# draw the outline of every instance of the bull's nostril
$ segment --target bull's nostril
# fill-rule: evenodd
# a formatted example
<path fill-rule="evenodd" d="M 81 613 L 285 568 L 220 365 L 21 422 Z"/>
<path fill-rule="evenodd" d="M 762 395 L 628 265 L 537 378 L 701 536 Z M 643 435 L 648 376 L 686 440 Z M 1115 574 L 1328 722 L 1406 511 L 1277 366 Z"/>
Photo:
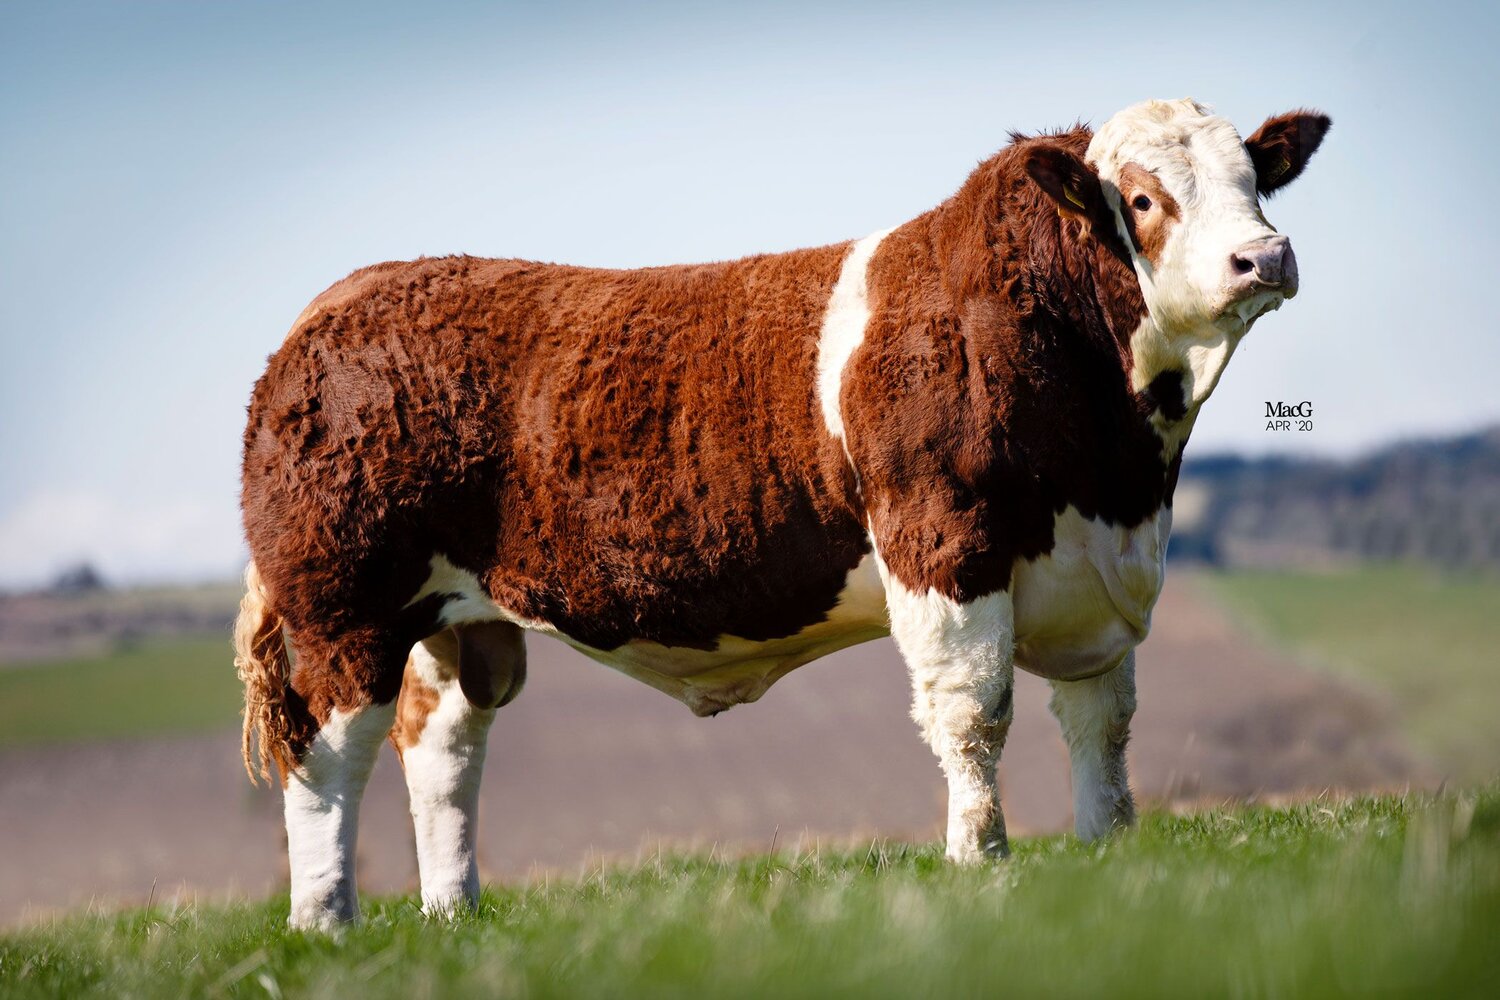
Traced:
<path fill-rule="evenodd" d="M 1237 255 L 1232 258 L 1232 263 L 1237 273 L 1244 274 L 1251 273 L 1254 269 L 1254 262 L 1248 259 Z"/>

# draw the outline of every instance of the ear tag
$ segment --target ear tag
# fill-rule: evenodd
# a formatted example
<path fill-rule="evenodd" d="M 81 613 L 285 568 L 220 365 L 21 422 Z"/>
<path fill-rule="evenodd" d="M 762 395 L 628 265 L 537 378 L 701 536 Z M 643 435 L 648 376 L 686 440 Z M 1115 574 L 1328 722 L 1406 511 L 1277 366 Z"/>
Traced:
<path fill-rule="evenodd" d="M 1281 157 L 1276 166 L 1273 174 L 1270 180 L 1275 181 L 1285 174 L 1289 170 L 1291 165 L 1289 159 L 1284 156 Z"/>
<path fill-rule="evenodd" d="M 1067 200 L 1081 211 L 1087 209 L 1078 194 L 1071 188 L 1064 186 L 1063 192 Z"/>

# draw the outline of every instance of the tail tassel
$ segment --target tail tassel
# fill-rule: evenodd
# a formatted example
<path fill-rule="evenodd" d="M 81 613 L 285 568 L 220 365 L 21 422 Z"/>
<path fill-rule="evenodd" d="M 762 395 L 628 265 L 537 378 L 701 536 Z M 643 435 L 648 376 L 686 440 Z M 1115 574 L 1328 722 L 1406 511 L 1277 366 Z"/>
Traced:
<path fill-rule="evenodd" d="M 283 782 L 296 761 L 291 748 L 292 718 L 287 704 L 291 666 L 281 620 L 271 607 L 268 593 L 253 561 L 247 567 L 245 576 L 246 590 L 234 628 L 235 666 L 244 688 L 244 715 L 242 739 L 242 755 L 247 773 L 253 785 L 263 780 L 269 784 L 273 767 Z"/>

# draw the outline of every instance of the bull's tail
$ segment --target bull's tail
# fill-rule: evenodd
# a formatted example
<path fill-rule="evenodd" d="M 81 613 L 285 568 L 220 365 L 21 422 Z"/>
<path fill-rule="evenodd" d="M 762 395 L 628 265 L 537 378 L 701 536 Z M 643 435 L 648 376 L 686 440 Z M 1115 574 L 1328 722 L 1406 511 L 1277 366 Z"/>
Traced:
<path fill-rule="evenodd" d="M 235 662 L 238 675 L 244 686 L 244 713 L 242 747 L 243 761 L 253 784 L 262 778 L 269 784 L 273 764 L 283 781 L 296 762 L 290 743 L 292 724 L 287 698 L 291 667 L 280 616 L 271 608 L 267 593 L 253 560 L 245 573 L 246 593 L 241 603 L 234 630 Z"/>

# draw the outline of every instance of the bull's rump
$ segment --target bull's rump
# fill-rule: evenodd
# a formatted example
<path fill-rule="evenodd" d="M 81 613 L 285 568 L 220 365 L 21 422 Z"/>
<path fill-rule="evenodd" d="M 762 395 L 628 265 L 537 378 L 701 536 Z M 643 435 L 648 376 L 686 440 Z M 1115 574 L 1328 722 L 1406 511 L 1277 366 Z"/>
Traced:
<path fill-rule="evenodd" d="M 725 635 L 761 640 L 792 635 L 825 617 L 866 547 L 844 455 L 824 429 L 815 386 L 821 319 L 847 245 L 714 264 L 618 271 L 460 257 L 387 264 L 357 272 L 319 296 L 306 310 L 256 386 L 246 434 L 243 505 L 252 555 L 292 630 L 396 627 L 416 639 L 442 621 L 442 596 L 410 607 L 439 556 L 472 575 L 495 604 L 517 618 L 546 623 L 583 645 L 606 651 L 632 640 L 707 647 Z"/>

